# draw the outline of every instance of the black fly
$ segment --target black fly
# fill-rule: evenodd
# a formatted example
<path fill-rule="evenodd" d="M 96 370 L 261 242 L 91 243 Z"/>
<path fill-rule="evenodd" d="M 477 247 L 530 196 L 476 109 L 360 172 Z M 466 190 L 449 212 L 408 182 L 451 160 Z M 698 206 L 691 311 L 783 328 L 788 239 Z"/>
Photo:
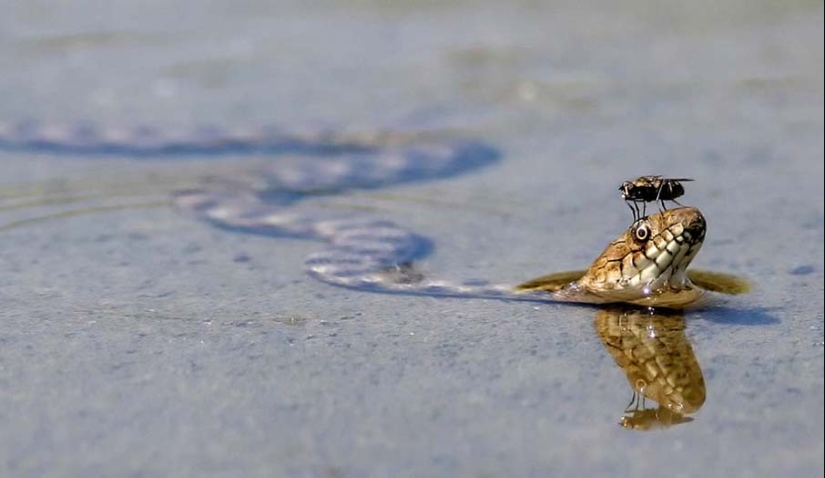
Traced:
<path fill-rule="evenodd" d="M 675 200 L 685 193 L 684 188 L 681 182 L 693 181 L 687 178 L 665 178 L 661 176 L 643 176 L 631 181 L 624 181 L 619 189 L 623 198 L 631 209 L 636 220 L 646 215 L 646 203 L 651 202 L 659 202 L 662 210 L 666 210 L 665 201 L 672 201 L 677 204 L 680 204 Z M 640 202 L 642 206 L 641 214 L 639 207 Z"/>

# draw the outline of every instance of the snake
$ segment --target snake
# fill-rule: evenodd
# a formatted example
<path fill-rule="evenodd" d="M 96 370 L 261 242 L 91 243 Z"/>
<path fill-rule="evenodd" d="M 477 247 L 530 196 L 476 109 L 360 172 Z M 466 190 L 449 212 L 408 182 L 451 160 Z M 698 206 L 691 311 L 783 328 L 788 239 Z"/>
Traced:
<path fill-rule="evenodd" d="M 648 430 L 681 424 L 693 420 L 688 415 L 695 413 L 705 404 L 706 387 L 702 371 L 685 332 L 685 320 L 682 312 L 617 306 L 611 306 L 599 311 L 594 320 L 595 329 L 602 343 L 615 362 L 624 372 L 634 394 L 634 398 L 620 421 L 621 427 L 637 430 Z M 658 402 L 658 408 L 647 408 L 642 404 L 644 397 Z"/>
<path fill-rule="evenodd" d="M 234 128 L 197 127 L 179 130 L 142 127 L 97 126 L 90 124 L 69 125 L 32 122 L 0 122 L 0 148 L 21 152 L 43 152 L 57 155 L 122 156 L 135 159 L 250 155 L 276 157 L 229 176 L 205 177 L 197 187 L 172 192 L 172 204 L 178 209 L 223 229 L 280 237 L 299 238 L 321 242 L 324 248 L 304 258 L 305 273 L 323 283 L 363 291 L 415 295 L 485 298 L 590 304 L 624 303 L 677 309 L 702 302 L 708 292 L 741 293 L 747 288 L 732 275 L 686 269 L 703 245 L 707 224 L 700 210 L 687 206 L 662 211 L 637 220 L 615 238 L 586 270 L 549 274 L 517 285 L 479 280 L 432 279 L 417 269 L 415 262 L 432 251 L 433 241 L 392 221 L 368 211 L 330 207 L 323 198 L 360 190 L 371 190 L 407 183 L 443 179 L 477 171 L 495 164 L 501 156 L 496 148 L 481 141 L 448 135 L 386 131 L 353 132 L 330 130 L 298 132 L 269 127 Z"/>

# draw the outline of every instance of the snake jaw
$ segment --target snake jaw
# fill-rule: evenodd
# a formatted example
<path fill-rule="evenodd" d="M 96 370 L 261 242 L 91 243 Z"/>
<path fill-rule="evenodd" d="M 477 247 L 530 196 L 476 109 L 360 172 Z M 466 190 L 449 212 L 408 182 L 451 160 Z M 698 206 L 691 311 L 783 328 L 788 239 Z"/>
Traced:
<path fill-rule="evenodd" d="M 687 267 L 696 255 L 701 247 L 705 229 L 686 229 L 680 222 L 666 229 L 658 236 L 664 240 L 660 241 L 654 240 L 649 243 L 642 254 L 637 253 L 637 261 L 641 266 L 641 271 L 629 278 L 623 276 L 620 280 L 625 286 L 636 287 L 642 286 L 642 293 L 647 296 L 653 291 L 665 289 L 681 290 L 690 287 L 690 283 L 686 273 Z"/>
<path fill-rule="evenodd" d="M 668 282 L 672 288 L 681 289 L 687 288 L 692 286 L 691 282 L 687 275 L 687 267 L 695 257 L 703 244 L 704 234 L 704 228 L 699 232 L 694 232 L 686 231 L 683 236 L 685 239 L 686 248 L 684 244 L 674 256 L 671 267 L 671 276 Z"/>

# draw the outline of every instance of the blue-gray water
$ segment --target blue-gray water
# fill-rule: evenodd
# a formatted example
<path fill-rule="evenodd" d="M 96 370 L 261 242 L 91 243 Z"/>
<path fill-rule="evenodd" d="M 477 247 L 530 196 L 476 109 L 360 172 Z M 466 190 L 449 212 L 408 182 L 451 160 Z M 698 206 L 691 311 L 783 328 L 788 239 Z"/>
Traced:
<path fill-rule="evenodd" d="M 0 476 L 769 476 L 821 476 L 823 471 L 823 14 L 822 2 L 724 1 L 537 2 L 338 1 L 306 2 L 81 1 L 61 2 L 0 0 L 0 120 L 83 121 L 165 127 L 201 123 L 236 126 L 270 122 L 286 129 L 425 130 L 481 139 L 503 152 L 499 163 L 465 176 L 328 199 L 331 207 L 372 209 L 432 239 L 436 249 L 419 265 L 431 277 L 516 282 L 557 270 L 583 268 L 628 221 L 630 213 L 618 197 L 618 182 L 646 173 L 694 178 L 684 202 L 700 207 L 709 221 L 708 237 L 695 266 L 744 276 L 756 284 L 753 292 L 686 315 L 686 332 L 708 385 L 706 402 L 689 423 L 650 432 L 627 431 L 616 425 L 631 394 L 627 381 L 594 332 L 594 309 L 571 306 L 382 295 L 329 287 L 303 275 L 303 258 L 320 247 L 314 242 L 240 234 L 212 227 L 168 206 L 170 192 L 198 186 L 205 176 L 233 177 L 251 160 L 241 157 L 144 158 L 76 157 L 39 152 L 0 151 Z"/>

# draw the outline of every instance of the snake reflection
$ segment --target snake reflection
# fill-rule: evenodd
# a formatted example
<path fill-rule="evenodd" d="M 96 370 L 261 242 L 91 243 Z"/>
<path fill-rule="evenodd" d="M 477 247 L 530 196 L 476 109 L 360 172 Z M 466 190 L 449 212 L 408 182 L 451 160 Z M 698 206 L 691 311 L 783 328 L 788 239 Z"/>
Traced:
<path fill-rule="evenodd" d="M 705 402 L 706 388 L 703 374 L 686 334 L 684 315 L 680 312 L 649 308 L 645 309 L 624 307 L 617 307 L 601 310 L 597 313 L 594 322 L 595 330 L 605 348 L 625 374 L 633 392 L 633 396 L 620 421 L 621 427 L 638 430 L 648 430 L 667 427 L 693 421 L 689 415 L 697 412 Z M 659 404 L 657 408 L 646 408 L 647 398 Z"/>

